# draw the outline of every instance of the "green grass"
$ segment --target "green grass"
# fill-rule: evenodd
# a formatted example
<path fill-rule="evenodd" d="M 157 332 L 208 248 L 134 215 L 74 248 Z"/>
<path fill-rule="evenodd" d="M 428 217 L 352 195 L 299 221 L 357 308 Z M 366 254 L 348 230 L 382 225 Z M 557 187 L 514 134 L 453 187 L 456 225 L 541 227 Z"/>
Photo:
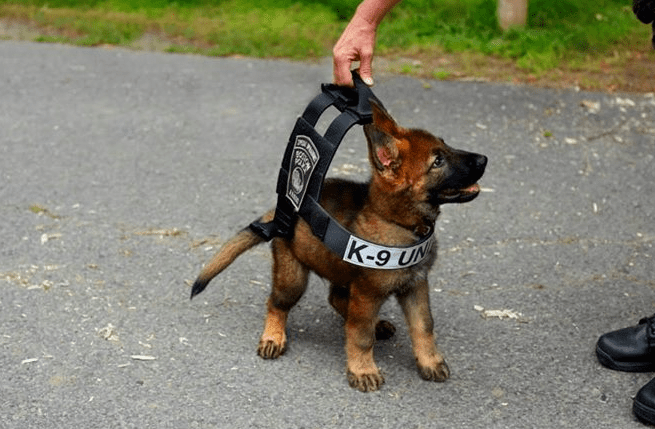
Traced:
<path fill-rule="evenodd" d="M 551 69 L 559 65 L 562 61 L 587 56 L 603 55 L 632 40 L 637 36 L 648 37 L 648 29 L 638 23 L 632 13 L 629 0 L 529 0 L 529 19 L 526 27 L 502 32 L 496 22 L 496 0 L 405 0 L 393 11 L 389 20 L 380 29 L 378 38 L 381 51 L 420 46 L 438 45 L 446 52 L 461 52 L 468 51 L 514 59 L 520 67 L 536 71 Z"/>
<path fill-rule="evenodd" d="M 148 32 L 159 34 L 173 41 L 172 51 L 196 52 L 212 55 L 240 55 L 260 57 L 318 58 L 326 55 L 340 30 L 340 20 L 337 14 L 327 6 L 318 3 L 307 5 L 291 2 L 231 0 L 216 2 L 193 0 L 173 2 L 154 0 L 127 1 L 121 0 L 91 1 L 57 0 L 45 1 L 0 1 L 0 17 L 30 21 L 36 24 L 47 34 L 38 40 L 67 42 L 84 45 L 110 44 L 128 46 Z"/>
<path fill-rule="evenodd" d="M 109 44 L 129 46 L 148 32 L 162 35 L 171 41 L 170 51 L 197 52 L 212 55 L 240 55 L 260 57 L 318 58 L 330 55 L 332 47 L 357 5 L 356 0 L 48 0 L 0 0 L 0 17 L 31 21 L 45 31 L 40 40 L 92 45 Z M 537 74 L 569 63 L 584 62 L 637 43 L 647 43 L 650 31 L 633 17 L 630 0 L 529 0 L 529 24 L 524 28 L 501 32 L 496 21 L 496 0 L 405 0 L 396 7 L 379 28 L 377 52 L 382 54 L 408 50 L 438 50 L 445 53 L 471 52 L 509 59 L 523 69 Z M 436 77 L 447 78 L 446 71 Z"/>

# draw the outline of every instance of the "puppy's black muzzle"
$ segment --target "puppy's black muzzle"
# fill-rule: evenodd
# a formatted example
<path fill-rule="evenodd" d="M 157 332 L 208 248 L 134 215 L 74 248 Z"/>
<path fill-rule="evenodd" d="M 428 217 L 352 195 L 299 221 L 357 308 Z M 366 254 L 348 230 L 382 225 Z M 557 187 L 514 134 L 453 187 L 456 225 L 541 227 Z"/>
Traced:
<path fill-rule="evenodd" d="M 483 176 L 488 160 L 486 156 L 474 153 L 452 149 L 447 159 L 447 164 L 445 172 L 446 176 L 445 180 L 430 192 L 430 202 L 436 205 L 448 203 L 462 203 L 471 201 L 479 194 L 480 189 L 476 182 Z"/>
<path fill-rule="evenodd" d="M 452 155 L 448 158 L 447 177 L 439 187 L 444 190 L 451 189 L 459 189 L 466 188 L 476 183 L 483 176 L 487 163 L 487 157 L 483 155 L 457 150 L 453 150 Z"/>

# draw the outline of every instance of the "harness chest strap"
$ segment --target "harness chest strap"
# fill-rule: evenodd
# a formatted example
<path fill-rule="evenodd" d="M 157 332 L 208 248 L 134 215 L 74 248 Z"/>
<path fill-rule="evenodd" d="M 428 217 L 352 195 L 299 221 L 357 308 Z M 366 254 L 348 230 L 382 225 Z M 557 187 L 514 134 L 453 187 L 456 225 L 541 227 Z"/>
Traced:
<path fill-rule="evenodd" d="M 250 229 L 268 241 L 276 236 L 291 237 L 299 215 L 310 225 L 313 234 L 345 261 L 360 266 L 379 269 L 394 269 L 410 267 L 423 261 L 429 254 L 434 241 L 432 231 L 413 245 L 404 247 L 392 247 L 369 242 L 350 233 L 318 204 L 326 173 L 342 139 L 353 125 L 370 123 L 373 119 L 369 100 L 373 99 L 380 103 L 369 87 L 364 84 L 358 74 L 353 72 L 355 89 L 323 84 L 321 93 L 311 101 L 295 125 L 286 148 L 279 174 L 276 189 L 278 200 L 273 221 L 264 223 L 259 221 L 251 223 Z M 322 137 L 314 128 L 321 115 L 330 106 L 336 107 L 341 113 L 336 117 Z"/>
<path fill-rule="evenodd" d="M 300 215 L 309 225 L 314 235 L 322 241 L 324 245 L 338 255 L 345 261 L 355 265 L 379 269 L 396 269 L 409 267 L 419 263 L 428 257 L 435 242 L 433 235 L 435 230 L 431 228 L 429 233 L 411 246 L 392 247 L 370 242 L 352 234 L 337 221 L 312 197 L 307 197 Z"/>

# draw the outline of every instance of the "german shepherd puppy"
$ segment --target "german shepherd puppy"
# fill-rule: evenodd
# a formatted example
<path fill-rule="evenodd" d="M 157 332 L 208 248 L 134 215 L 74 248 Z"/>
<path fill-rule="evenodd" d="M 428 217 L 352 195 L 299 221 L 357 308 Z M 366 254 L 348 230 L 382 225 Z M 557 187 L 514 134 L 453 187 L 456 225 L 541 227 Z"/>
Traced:
<path fill-rule="evenodd" d="M 272 290 L 267 303 L 268 312 L 257 352 L 264 359 L 278 358 L 285 351 L 287 344 L 285 329 L 289 312 L 306 290 L 310 270 L 331 282 L 329 302 L 345 321 L 347 375 L 350 386 L 365 392 L 378 390 L 385 381 L 373 359 L 374 340 L 389 338 L 395 331 L 393 324 L 378 319 L 378 312 L 390 294 L 396 297 L 405 315 L 419 372 L 424 380 L 443 381 L 449 377 L 449 369 L 436 345 L 429 303 L 428 273 L 438 255 L 436 243 L 430 247 L 429 256 L 418 264 L 407 268 L 384 270 L 367 268 L 345 262 L 323 245 L 312 233 L 307 223 L 299 218 L 292 239 L 276 238 L 272 241 L 273 262 Z M 442 140 L 421 129 L 407 129 L 400 127 L 382 107 L 372 101 L 373 123 L 364 126 L 372 172 L 369 183 L 362 184 L 344 180 L 328 179 L 324 184 L 320 204 L 353 234 L 368 241 L 388 246 L 408 246 L 430 233 L 439 214 L 440 205 L 446 203 L 464 203 L 473 200 L 481 191 L 476 182 L 483 176 L 487 161 L 485 156 L 453 149 Z M 241 254 L 264 240 L 247 228 L 229 240 L 203 269 L 192 287 L 191 297 L 201 292 L 213 278 L 221 272 Z M 273 219 L 274 212 L 270 211 L 260 219 L 267 222 Z"/>

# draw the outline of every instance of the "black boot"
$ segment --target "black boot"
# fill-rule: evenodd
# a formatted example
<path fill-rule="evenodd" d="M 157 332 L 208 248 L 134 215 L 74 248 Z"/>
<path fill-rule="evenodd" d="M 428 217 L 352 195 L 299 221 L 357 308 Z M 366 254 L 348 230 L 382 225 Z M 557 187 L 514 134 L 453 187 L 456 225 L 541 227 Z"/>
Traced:
<path fill-rule="evenodd" d="M 641 319 L 637 326 L 622 329 L 604 334 L 598 339 L 596 350 L 597 357 L 600 363 L 611 369 L 630 372 L 646 372 L 655 371 L 655 315 L 650 317 Z M 655 383 L 652 390 L 655 392 Z"/>
<path fill-rule="evenodd" d="M 645 24 L 652 23 L 653 32 L 652 41 L 652 45 L 655 50 L 655 0 L 633 0 L 633 11 L 636 16 L 639 20 Z"/>
<path fill-rule="evenodd" d="M 655 379 L 653 379 L 639 390 L 634 400 L 633 409 L 634 414 L 642 421 L 651 424 L 655 424 Z"/>

